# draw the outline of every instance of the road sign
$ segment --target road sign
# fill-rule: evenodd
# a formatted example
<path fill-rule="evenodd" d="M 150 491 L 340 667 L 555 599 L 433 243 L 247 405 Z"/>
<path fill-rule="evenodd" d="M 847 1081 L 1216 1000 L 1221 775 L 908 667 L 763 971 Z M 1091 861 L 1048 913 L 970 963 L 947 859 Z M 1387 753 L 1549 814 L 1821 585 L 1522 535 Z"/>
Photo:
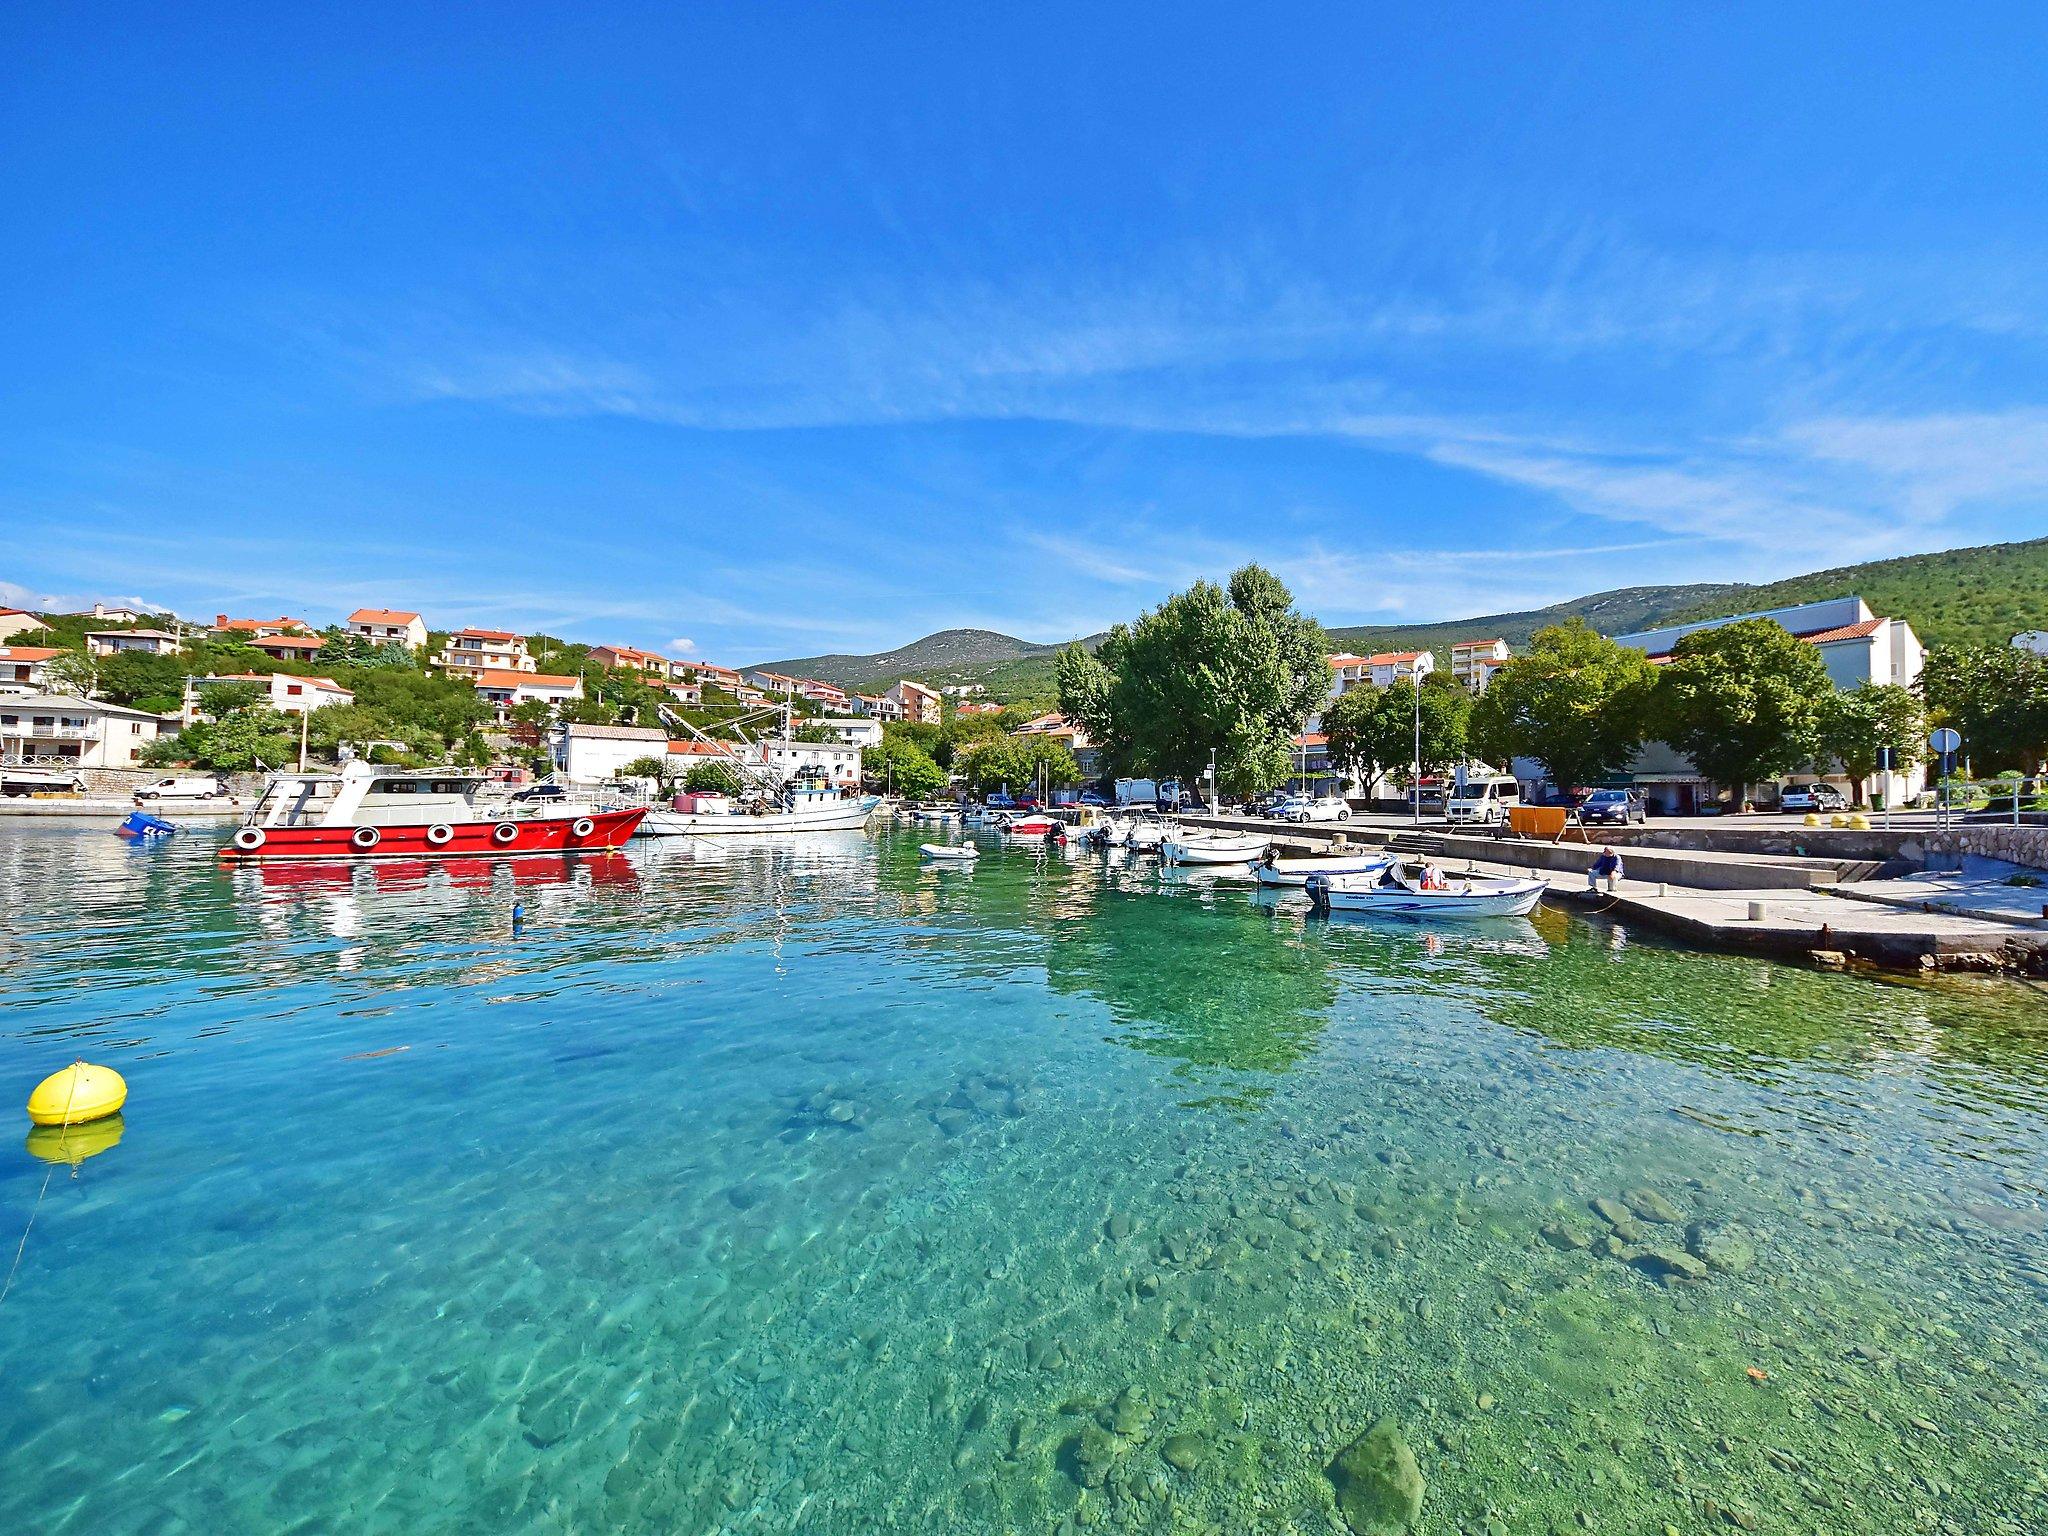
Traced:
<path fill-rule="evenodd" d="M 1929 747 L 1939 755 L 1946 756 L 1959 750 L 1962 740 L 1960 734 L 1952 728 L 1942 727 L 1931 733 L 1928 739 Z"/>

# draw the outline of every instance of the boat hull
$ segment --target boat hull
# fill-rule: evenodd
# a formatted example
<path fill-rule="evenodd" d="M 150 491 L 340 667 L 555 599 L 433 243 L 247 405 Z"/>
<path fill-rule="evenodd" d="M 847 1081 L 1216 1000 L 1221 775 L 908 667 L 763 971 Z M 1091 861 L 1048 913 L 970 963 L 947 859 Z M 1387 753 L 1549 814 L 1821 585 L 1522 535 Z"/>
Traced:
<path fill-rule="evenodd" d="M 1214 865 L 1243 864 L 1262 856 L 1269 841 L 1263 838 L 1239 838 L 1211 841 L 1168 838 L 1160 844 L 1161 856 L 1169 863 L 1189 865 Z"/>
<path fill-rule="evenodd" d="M 1356 875 L 1376 873 L 1390 866 L 1394 860 L 1385 856 L 1370 857 L 1291 860 L 1282 860 L 1272 864 L 1255 860 L 1250 867 L 1259 885 L 1279 888 L 1304 888 L 1309 877 L 1316 874 L 1333 875 Z"/>
<path fill-rule="evenodd" d="M 289 861 L 353 862 L 401 859 L 504 858 L 529 855 L 613 851 L 633 835 L 645 812 L 638 808 L 576 815 L 362 827 L 242 827 L 219 857 L 227 863 L 265 863 Z M 366 847 L 359 835 L 369 829 L 377 835 Z M 252 831 L 261 833 L 260 841 L 243 835 Z"/>
<path fill-rule="evenodd" d="M 865 825 L 878 801 L 874 798 L 844 801 L 823 809 L 763 814 L 694 814 L 655 809 L 647 812 L 637 834 L 643 837 L 679 836 L 718 837 L 789 833 L 858 830 Z"/>
<path fill-rule="evenodd" d="M 1381 886 L 1352 891 L 1325 888 L 1317 898 L 1319 907 L 1332 912 L 1361 913 L 1412 920 L 1461 920 L 1526 917 L 1539 903 L 1546 887 L 1541 881 L 1504 882 L 1500 888 L 1473 892 L 1444 891 L 1418 892 L 1397 887 Z"/>

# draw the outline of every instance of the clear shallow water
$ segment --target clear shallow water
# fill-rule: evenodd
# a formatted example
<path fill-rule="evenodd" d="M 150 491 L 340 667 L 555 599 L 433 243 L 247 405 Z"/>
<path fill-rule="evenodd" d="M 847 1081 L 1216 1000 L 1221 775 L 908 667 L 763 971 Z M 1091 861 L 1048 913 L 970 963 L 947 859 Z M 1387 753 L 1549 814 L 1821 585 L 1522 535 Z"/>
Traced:
<path fill-rule="evenodd" d="M 1471 932 L 1324 923 L 1213 882 L 1001 854 L 971 873 L 920 868 L 913 836 L 725 849 L 668 841 L 601 862 L 314 875 L 219 874 L 207 835 L 133 851 L 100 826 L 0 828 L 0 1083 L 13 1098 L 77 1053 L 122 1069 L 133 1093 L 117 1145 L 73 1169 L 0 1148 L 0 1263 L 35 1213 L 0 1323 L 0 1531 L 1332 1531 L 1330 1459 L 1384 1413 L 1396 1416 L 1428 1482 L 1423 1531 L 2038 1531 L 2047 1505 L 2048 996 L 2013 984 L 1902 985 L 1678 951 L 1559 917 Z M 1707 1277 L 1660 1280 L 1644 1249 L 1682 1256 L 1695 1223 Z M 1679 1221 L 1624 1219 L 1627 1242 L 1589 1205 L 1626 1195 Z"/>

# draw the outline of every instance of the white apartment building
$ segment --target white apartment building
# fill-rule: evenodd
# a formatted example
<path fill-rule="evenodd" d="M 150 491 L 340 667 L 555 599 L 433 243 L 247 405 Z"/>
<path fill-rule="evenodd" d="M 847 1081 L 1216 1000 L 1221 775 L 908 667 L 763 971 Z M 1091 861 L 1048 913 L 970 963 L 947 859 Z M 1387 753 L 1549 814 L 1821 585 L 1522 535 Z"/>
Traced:
<path fill-rule="evenodd" d="M 862 717 L 846 718 L 832 717 L 809 722 L 831 730 L 843 744 L 861 747 L 879 746 L 883 739 L 882 723 L 878 720 Z"/>
<path fill-rule="evenodd" d="M 515 633 L 484 629 L 466 628 L 450 635 L 446 646 L 434 663 L 452 674 L 474 676 L 486 672 L 534 673 L 537 669 L 534 659 L 529 655 L 525 638 Z"/>
<path fill-rule="evenodd" d="M 572 723 L 556 726 L 551 737 L 551 757 L 557 774 L 577 784 L 596 784 L 617 778 L 626 764 L 642 757 L 666 758 L 670 742 L 665 731 L 649 727 Z"/>
<path fill-rule="evenodd" d="M 118 768 L 134 766 L 141 751 L 160 736 L 176 732 L 179 720 L 99 701 L 52 695 L 0 696 L 0 760 L 15 763 L 44 763 L 69 768 Z"/>
<path fill-rule="evenodd" d="M 1475 696 L 1485 692 L 1493 673 L 1511 657 L 1510 649 L 1504 638 L 1461 642 L 1450 647 L 1451 677 Z"/>
<path fill-rule="evenodd" d="M 854 745 L 792 742 L 770 739 L 761 745 L 766 766 L 786 782 L 796 778 L 807 770 L 814 770 L 827 783 L 840 788 L 858 787 L 860 783 L 862 748 Z"/>
<path fill-rule="evenodd" d="M 346 634 L 380 645 L 399 643 L 414 651 L 424 650 L 428 642 L 428 632 L 420 614 L 411 611 L 364 608 L 350 614 L 343 627 Z"/>
<path fill-rule="evenodd" d="M 904 719 L 901 703 L 885 695 L 856 694 L 849 696 L 848 706 L 855 714 L 885 722 Z"/>
<path fill-rule="evenodd" d="M 125 652 L 135 652 L 154 655 L 171 655 L 179 653 L 182 645 L 177 636 L 167 631 L 150 628 L 129 629 L 87 632 L 84 637 L 88 652 L 96 656 L 107 656 Z"/>

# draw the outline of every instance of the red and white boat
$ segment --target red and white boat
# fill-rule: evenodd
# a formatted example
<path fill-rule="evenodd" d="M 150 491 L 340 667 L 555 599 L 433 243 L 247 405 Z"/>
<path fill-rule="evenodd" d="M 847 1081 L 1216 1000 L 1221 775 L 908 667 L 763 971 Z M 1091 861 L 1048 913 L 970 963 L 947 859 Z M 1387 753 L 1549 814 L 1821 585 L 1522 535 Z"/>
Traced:
<path fill-rule="evenodd" d="M 352 761 L 336 774 L 282 774 L 275 776 L 220 856 L 226 861 L 470 858 L 611 851 L 621 847 L 638 827 L 646 809 L 605 810 L 558 802 L 478 801 L 481 776 L 453 771 L 405 772 Z"/>

